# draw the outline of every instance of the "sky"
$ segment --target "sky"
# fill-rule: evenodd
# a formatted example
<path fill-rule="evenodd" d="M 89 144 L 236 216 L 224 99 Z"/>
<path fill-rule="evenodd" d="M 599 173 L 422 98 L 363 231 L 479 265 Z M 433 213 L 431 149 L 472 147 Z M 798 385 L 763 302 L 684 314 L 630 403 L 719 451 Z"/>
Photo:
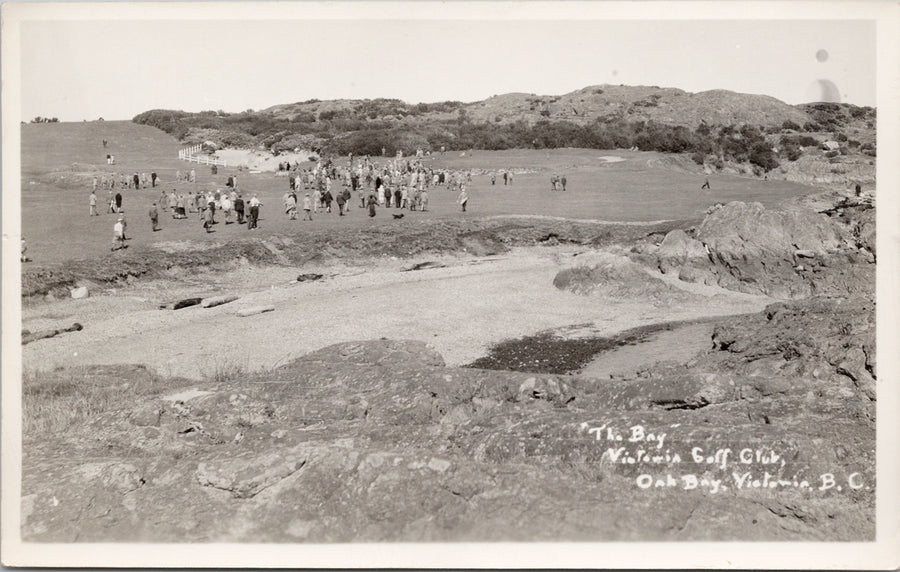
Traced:
<path fill-rule="evenodd" d="M 312 99 L 395 97 L 410 103 L 456 100 L 469 102 L 512 91 L 554 96 L 597 84 L 650 85 L 679 88 L 691 92 L 718 89 L 769 95 L 791 104 L 834 99 L 859 105 L 876 106 L 876 38 L 874 20 L 830 19 L 643 19 L 647 12 L 596 12 L 594 3 L 559 4 L 560 9 L 534 13 L 485 9 L 483 4 L 469 4 L 465 10 L 444 11 L 433 1 L 427 11 L 378 9 L 395 5 L 345 4 L 339 12 L 298 10 L 296 5 L 272 3 L 233 14 L 219 3 L 184 13 L 172 2 L 166 12 L 109 10 L 45 12 L 20 22 L 21 118 L 56 117 L 63 121 L 127 119 L 149 109 L 216 110 L 235 112 Z"/>

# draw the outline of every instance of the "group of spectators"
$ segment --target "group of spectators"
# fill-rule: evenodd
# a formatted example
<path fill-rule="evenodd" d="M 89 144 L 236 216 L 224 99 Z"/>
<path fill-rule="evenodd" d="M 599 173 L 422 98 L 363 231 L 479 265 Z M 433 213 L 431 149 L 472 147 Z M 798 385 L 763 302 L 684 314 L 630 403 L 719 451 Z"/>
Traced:
<path fill-rule="evenodd" d="M 121 189 L 130 189 L 139 190 L 143 188 L 154 187 L 161 181 L 156 172 L 146 173 L 147 172 L 139 173 L 136 172 L 131 175 L 121 173 L 117 174 L 113 173 L 94 176 L 92 182 L 92 190 L 95 191 L 104 189 L 108 190 Z"/>
<path fill-rule="evenodd" d="M 282 199 L 285 214 L 292 220 L 297 220 L 301 208 L 304 213 L 303 220 L 312 220 L 312 214 L 337 212 L 339 216 L 348 215 L 355 195 L 359 209 L 366 209 L 368 216 L 375 217 L 378 208 L 390 208 L 422 212 L 429 211 L 429 191 L 443 188 L 458 192 L 457 203 L 461 211 L 466 212 L 468 200 L 467 186 L 473 180 L 470 170 L 434 169 L 425 165 L 417 158 L 405 159 L 401 156 L 377 163 L 366 156 L 354 159 L 351 154 L 346 164 L 339 165 L 331 159 L 319 160 L 314 167 L 303 168 L 297 163 L 279 162 L 277 176 L 288 176 L 289 187 Z M 226 224 L 247 224 L 248 230 L 257 229 L 261 202 L 255 192 L 247 202 L 237 188 L 236 176 L 228 176 L 225 190 L 179 192 L 175 189 L 161 191 L 159 198 L 153 202 L 148 211 L 152 232 L 161 230 L 159 223 L 161 212 L 170 211 L 173 219 L 186 219 L 196 212 L 207 233 L 214 232 L 213 227 L 221 219 Z M 154 171 L 148 175 L 136 173 L 131 177 L 123 175 L 119 178 L 95 177 L 90 199 L 90 216 L 98 216 L 96 191 L 98 187 L 108 189 L 107 212 L 119 215 L 115 224 L 113 250 L 125 247 L 127 223 L 125 219 L 121 189 L 138 189 L 155 186 L 161 181 Z M 196 171 L 192 169 L 184 173 L 177 171 L 175 177 L 178 182 L 196 183 Z M 500 170 L 505 184 L 512 184 L 512 172 Z M 496 173 L 491 178 L 494 184 Z"/>
<path fill-rule="evenodd" d="M 339 216 L 347 215 L 354 196 L 359 200 L 358 207 L 368 209 L 369 216 L 375 216 L 377 207 L 403 209 L 422 212 L 429 210 L 429 189 L 445 188 L 458 191 L 465 200 L 460 201 L 461 210 L 465 210 L 465 205 L 468 197 L 464 187 L 472 181 L 471 171 L 436 170 L 422 164 L 418 159 L 404 159 L 400 157 L 378 164 L 366 156 L 356 160 L 350 155 L 346 165 L 338 166 L 332 159 L 319 160 L 315 166 L 310 168 L 300 168 L 298 164 L 279 163 L 279 176 L 287 176 L 289 187 L 282 198 L 285 214 L 292 220 L 297 220 L 300 207 L 304 212 L 303 220 L 312 220 L 312 214 L 320 212 L 333 213 L 332 203 L 336 203 Z M 511 185 L 512 174 L 504 171 L 504 181 Z"/>

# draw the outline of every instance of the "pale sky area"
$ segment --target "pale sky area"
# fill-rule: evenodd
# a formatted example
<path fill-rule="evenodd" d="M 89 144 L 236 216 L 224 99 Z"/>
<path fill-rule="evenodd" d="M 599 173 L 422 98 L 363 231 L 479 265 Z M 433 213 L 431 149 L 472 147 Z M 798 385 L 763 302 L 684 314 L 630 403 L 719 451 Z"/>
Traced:
<path fill-rule="evenodd" d="M 128 119 L 149 109 L 216 110 L 235 112 L 312 99 L 396 97 L 410 103 L 451 100 L 474 101 L 511 91 L 555 96 L 595 84 L 655 85 L 695 92 L 714 89 L 769 95 L 791 104 L 831 99 L 862 105 L 876 106 L 876 44 L 874 20 L 526 20 L 482 19 L 466 20 L 314 20 L 292 19 L 220 20 L 212 9 L 206 19 L 142 20 L 23 21 L 21 28 L 21 107 L 24 121 L 38 115 L 68 121 L 87 119 Z M 259 17 L 278 17 L 271 10 Z"/>

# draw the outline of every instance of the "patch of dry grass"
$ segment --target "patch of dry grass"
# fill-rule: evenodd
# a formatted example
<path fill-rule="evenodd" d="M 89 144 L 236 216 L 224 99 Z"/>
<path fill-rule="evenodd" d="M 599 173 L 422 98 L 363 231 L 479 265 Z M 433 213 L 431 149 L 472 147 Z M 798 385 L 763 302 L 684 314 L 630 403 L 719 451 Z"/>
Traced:
<path fill-rule="evenodd" d="M 22 388 L 23 423 L 23 437 L 25 441 L 49 437 L 69 430 L 102 413 L 130 409 L 140 399 L 171 390 L 187 383 L 178 378 L 164 378 L 142 365 L 119 365 L 115 366 L 93 366 L 41 371 L 24 372 Z"/>

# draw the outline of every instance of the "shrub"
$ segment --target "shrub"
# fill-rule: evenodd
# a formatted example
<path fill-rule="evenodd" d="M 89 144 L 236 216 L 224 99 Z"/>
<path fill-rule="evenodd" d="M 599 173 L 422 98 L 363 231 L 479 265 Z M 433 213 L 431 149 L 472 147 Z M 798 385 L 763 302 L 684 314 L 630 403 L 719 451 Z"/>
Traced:
<path fill-rule="evenodd" d="M 787 120 L 782 123 L 782 129 L 787 130 L 799 131 L 802 127 L 800 125 L 790 120 Z"/>
<path fill-rule="evenodd" d="M 774 152 L 764 143 L 759 143 L 751 151 L 749 159 L 752 164 L 757 165 L 762 168 L 767 172 L 778 167 L 780 165 Z"/>

